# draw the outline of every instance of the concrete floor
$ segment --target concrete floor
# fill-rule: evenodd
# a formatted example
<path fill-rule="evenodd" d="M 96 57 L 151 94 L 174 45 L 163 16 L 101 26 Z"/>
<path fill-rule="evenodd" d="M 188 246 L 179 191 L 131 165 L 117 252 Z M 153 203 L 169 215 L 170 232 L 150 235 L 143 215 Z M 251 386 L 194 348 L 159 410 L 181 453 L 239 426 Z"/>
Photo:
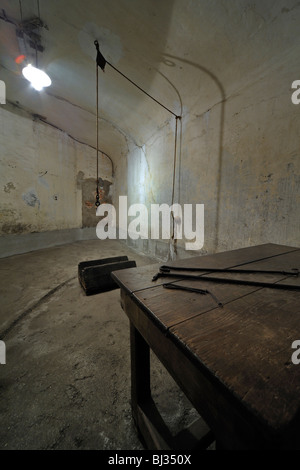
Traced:
<path fill-rule="evenodd" d="M 1 297 L 0 328 L 0 337 L 6 343 L 6 365 L 0 365 L 0 449 L 67 449 L 126 450 L 143 449 L 132 420 L 130 404 L 130 369 L 129 322 L 120 305 L 120 289 L 87 297 L 79 284 L 77 273 L 78 262 L 126 254 L 140 266 L 156 262 L 152 259 L 136 253 L 118 241 L 83 241 L 6 258 L 0 260 Z M 197 414 L 175 383 L 156 358 L 152 354 L 152 393 L 162 415 L 174 433 L 195 419 Z"/>

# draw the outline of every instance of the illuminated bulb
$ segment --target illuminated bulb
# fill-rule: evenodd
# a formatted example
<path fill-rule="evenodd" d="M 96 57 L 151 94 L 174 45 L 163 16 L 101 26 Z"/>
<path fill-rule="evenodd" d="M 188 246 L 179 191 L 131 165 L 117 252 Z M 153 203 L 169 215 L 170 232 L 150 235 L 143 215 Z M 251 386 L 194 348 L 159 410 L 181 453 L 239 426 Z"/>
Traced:
<path fill-rule="evenodd" d="M 39 91 L 46 87 L 50 86 L 52 82 L 51 81 L 50 77 L 43 71 L 29 64 L 29 65 L 24 68 L 23 68 L 22 72 L 24 76 L 31 84 L 37 91 Z"/>

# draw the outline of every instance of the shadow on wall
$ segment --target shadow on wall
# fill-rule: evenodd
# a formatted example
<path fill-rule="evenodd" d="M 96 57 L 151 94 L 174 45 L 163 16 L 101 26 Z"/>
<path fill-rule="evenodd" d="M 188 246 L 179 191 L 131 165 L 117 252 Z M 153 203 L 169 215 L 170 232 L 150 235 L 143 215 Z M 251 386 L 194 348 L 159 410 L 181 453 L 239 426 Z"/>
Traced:
<path fill-rule="evenodd" d="M 217 188 L 216 212 L 215 219 L 215 229 L 214 246 L 214 250 L 216 250 L 218 246 L 219 241 L 220 209 L 221 185 L 222 179 L 223 147 L 224 131 L 225 109 L 226 98 L 225 91 L 222 84 L 216 76 L 212 72 L 201 65 L 191 61 L 172 55 L 168 54 L 164 54 L 165 57 L 171 59 L 179 61 L 189 65 L 198 69 L 202 72 L 209 76 L 214 82 L 217 86 L 220 92 L 221 101 L 220 124 L 218 148 L 218 173 L 216 182 Z M 179 158 L 179 163 L 181 166 L 181 151 L 182 135 L 180 139 Z M 179 187 L 179 199 L 180 197 L 180 185 Z M 182 102 L 180 97 L 181 108 L 182 106 Z M 176 89 L 176 91 L 179 97 L 180 96 Z M 180 168 L 179 170 L 179 176 L 180 174 Z M 180 178 L 179 180 L 179 186 L 180 184 Z M 182 126 L 181 129 L 182 132 Z"/>

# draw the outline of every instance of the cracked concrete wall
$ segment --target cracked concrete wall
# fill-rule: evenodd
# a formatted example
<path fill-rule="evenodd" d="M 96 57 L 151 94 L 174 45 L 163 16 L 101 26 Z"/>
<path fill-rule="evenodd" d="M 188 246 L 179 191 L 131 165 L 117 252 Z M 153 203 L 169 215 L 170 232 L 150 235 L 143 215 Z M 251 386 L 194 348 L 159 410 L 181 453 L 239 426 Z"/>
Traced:
<path fill-rule="evenodd" d="M 81 144 L 59 130 L 38 121 L 33 120 L 19 110 L 16 112 L 7 105 L 0 108 L 0 132 L 1 152 L 0 163 L 1 167 L 0 176 L 1 200 L 0 223 L 0 235 L 40 232 L 85 227 L 96 226 L 95 208 L 87 206 L 92 203 L 93 193 L 86 195 L 86 188 L 92 185 L 96 178 L 96 151 L 91 147 Z M 102 201 L 111 198 L 111 192 L 110 187 L 113 182 L 111 161 L 104 155 L 99 152 L 99 168 L 103 189 L 101 195 Z M 94 213 L 94 217 L 89 217 L 88 212 Z"/>

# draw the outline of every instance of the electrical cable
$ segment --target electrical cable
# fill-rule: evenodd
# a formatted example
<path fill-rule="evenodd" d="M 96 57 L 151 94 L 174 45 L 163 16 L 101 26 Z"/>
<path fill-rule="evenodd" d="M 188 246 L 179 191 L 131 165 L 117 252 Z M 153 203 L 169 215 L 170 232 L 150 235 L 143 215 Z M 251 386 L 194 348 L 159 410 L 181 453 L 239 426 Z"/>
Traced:
<path fill-rule="evenodd" d="M 23 23 L 23 18 L 22 7 L 21 0 L 19 0 L 20 14 L 21 19 L 21 23 Z"/>
<path fill-rule="evenodd" d="M 40 11 L 40 7 L 39 0 L 37 0 L 37 7 L 38 13 L 38 17 L 41 23 Z"/>

